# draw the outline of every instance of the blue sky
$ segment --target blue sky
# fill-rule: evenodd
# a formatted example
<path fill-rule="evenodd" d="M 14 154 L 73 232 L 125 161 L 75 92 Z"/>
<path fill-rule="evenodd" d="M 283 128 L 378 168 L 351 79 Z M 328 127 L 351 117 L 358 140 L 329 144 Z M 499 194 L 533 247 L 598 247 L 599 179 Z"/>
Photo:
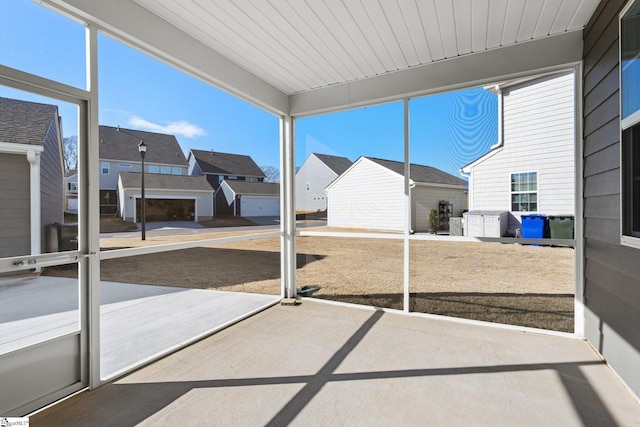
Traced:
<path fill-rule="evenodd" d="M 174 134 L 187 154 L 190 148 L 251 155 L 260 166 L 279 165 L 279 126 L 277 117 L 201 82 L 101 34 L 99 40 L 99 124 Z M 433 166 L 454 174 L 465 164 L 485 153 L 497 138 L 497 102 L 494 96 L 481 88 L 411 100 L 411 162 Z M 0 63 L 15 68 L 81 88 L 86 88 L 85 67 L 84 27 L 27 0 L 4 1 L 0 16 Z M 349 111 L 299 119 L 296 126 L 296 164 L 300 166 L 308 154 L 314 152 L 344 156 L 354 160 L 363 155 L 401 161 L 403 157 L 403 110 L 402 101 Z M 65 137 L 77 134 L 77 109 L 67 104 L 17 92 L 0 86 L 0 95 L 60 105 Z"/>

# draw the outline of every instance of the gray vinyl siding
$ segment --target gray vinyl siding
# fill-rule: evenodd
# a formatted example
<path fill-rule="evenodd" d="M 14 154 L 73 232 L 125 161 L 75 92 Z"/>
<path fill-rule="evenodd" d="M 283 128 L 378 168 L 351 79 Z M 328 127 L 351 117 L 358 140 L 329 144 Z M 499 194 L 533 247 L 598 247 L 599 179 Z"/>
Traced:
<path fill-rule="evenodd" d="M 141 172 L 141 162 L 137 162 L 110 160 L 100 159 L 100 190 L 116 190 L 118 186 L 118 177 L 121 172 Z M 159 169 L 163 167 L 169 167 L 172 169 L 175 167 L 179 167 L 181 171 L 181 175 L 188 175 L 188 168 L 182 165 L 175 165 L 145 162 L 145 171 L 149 174 L 149 166 L 157 166 Z M 109 174 L 102 174 L 102 162 L 106 162 L 109 163 Z M 127 164 L 132 166 L 130 167 L 118 166 L 121 164 Z"/>
<path fill-rule="evenodd" d="M 0 257 L 26 255 L 31 253 L 30 223 L 30 167 L 25 155 L 0 153 L 0 199 L 2 203 L 0 209 L 0 229 L 2 233 L 0 240 Z"/>
<path fill-rule="evenodd" d="M 321 161 L 314 155 L 310 155 L 300 168 L 296 174 L 295 182 L 296 200 L 296 210 L 309 212 L 314 211 L 323 211 L 327 209 L 327 203 L 325 189 L 330 183 L 337 178 L 337 174 Z M 309 185 L 309 190 L 307 190 L 307 182 Z"/>
<path fill-rule="evenodd" d="M 640 319 L 640 250 L 620 245 L 620 142 L 618 40 L 619 13 L 626 3 L 621 0 L 602 1 L 584 32 L 584 74 L 583 78 L 584 112 L 584 193 L 585 241 L 585 332 L 587 338 L 636 394 L 640 396 L 640 334 L 638 330 Z"/>
<path fill-rule="evenodd" d="M 116 190 L 118 186 L 118 179 L 120 172 L 141 172 L 141 163 L 136 163 L 121 161 L 116 161 L 100 160 L 100 190 Z M 102 165 L 103 161 L 109 163 L 109 174 L 102 174 Z M 119 167 L 119 163 L 131 164 L 131 167 Z M 145 170 L 148 171 L 149 164 L 145 162 Z"/>
<path fill-rule="evenodd" d="M 61 149 L 58 131 L 58 127 L 54 119 L 51 124 L 43 142 L 44 149 L 41 154 L 40 163 L 40 180 L 41 226 L 41 243 L 43 252 L 57 251 L 57 240 L 52 237 L 50 229 L 52 223 L 63 222 L 64 202 L 64 175 L 61 154 Z"/>
<path fill-rule="evenodd" d="M 541 78 L 503 90 L 504 107 L 503 146 L 496 153 L 472 166 L 472 210 L 488 210 L 511 211 L 511 173 L 537 172 L 537 180 L 538 212 L 549 215 L 574 214 L 575 198 L 575 138 L 574 79 L 573 72 Z M 520 228 L 521 214 L 526 212 L 512 212 L 508 229 L 513 230 Z"/>

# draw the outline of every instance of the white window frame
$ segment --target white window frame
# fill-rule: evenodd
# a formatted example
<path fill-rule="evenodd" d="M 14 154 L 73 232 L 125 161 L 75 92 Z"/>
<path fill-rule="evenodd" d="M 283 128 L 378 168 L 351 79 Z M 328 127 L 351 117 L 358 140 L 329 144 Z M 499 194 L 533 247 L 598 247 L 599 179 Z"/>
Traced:
<path fill-rule="evenodd" d="M 105 161 L 101 162 L 101 174 L 106 175 L 108 175 L 110 172 L 110 163 L 108 162 L 103 162 Z"/>
<path fill-rule="evenodd" d="M 537 170 L 531 171 L 523 171 L 513 172 L 509 174 L 509 212 L 528 213 L 536 213 L 540 211 L 539 206 L 540 206 L 539 187 L 539 174 Z M 514 191 L 512 187 L 513 177 L 515 175 L 531 174 L 531 173 L 535 174 L 536 180 L 536 188 L 534 191 L 530 190 L 524 191 Z M 517 194 L 536 194 L 536 211 L 526 210 L 513 210 L 513 196 Z"/>
<path fill-rule="evenodd" d="M 630 190 L 627 188 L 629 180 L 634 178 L 631 175 L 632 162 L 628 161 L 626 164 L 622 161 L 620 169 L 620 187 L 621 191 L 620 204 L 620 228 L 621 244 L 627 246 L 640 249 L 640 231 L 633 231 L 633 225 L 628 223 L 632 220 L 626 216 L 632 216 L 632 207 L 628 207 L 626 203 L 633 203 L 632 196 L 628 194 Z M 620 159 L 622 160 L 632 156 L 630 150 L 624 140 L 624 135 L 626 131 L 640 124 L 640 108 L 624 118 L 622 114 L 624 90 L 623 92 L 622 77 L 623 70 L 622 61 L 622 42 L 623 38 L 622 27 L 622 20 L 626 14 L 631 8 L 640 4 L 639 0 L 631 0 L 621 12 L 619 16 L 619 72 L 620 95 L 619 99 L 620 107 Z M 640 54 L 636 60 L 640 61 Z"/>
<path fill-rule="evenodd" d="M 171 167 L 169 166 L 160 166 L 160 173 L 163 174 L 171 174 Z"/>

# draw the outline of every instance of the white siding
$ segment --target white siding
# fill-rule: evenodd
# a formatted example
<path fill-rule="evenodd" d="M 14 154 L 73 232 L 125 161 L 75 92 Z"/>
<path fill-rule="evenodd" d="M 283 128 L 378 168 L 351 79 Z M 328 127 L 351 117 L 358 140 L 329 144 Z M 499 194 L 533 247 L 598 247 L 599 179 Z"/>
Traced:
<path fill-rule="evenodd" d="M 219 188 L 223 193 L 225 197 L 227 205 L 231 205 L 235 200 L 235 196 L 236 196 L 234 192 L 229 186 L 227 182 L 223 181 L 220 186 Z"/>
<path fill-rule="evenodd" d="M 570 73 L 542 78 L 504 90 L 504 141 L 502 149 L 491 157 L 472 166 L 471 170 L 473 183 L 470 187 L 471 210 L 492 210 L 511 211 L 511 196 L 510 179 L 512 173 L 525 172 L 538 172 L 538 214 L 574 214 L 574 138 L 575 119 L 574 112 L 574 74 Z M 509 229 L 518 228 L 521 213 L 512 212 Z"/>
<path fill-rule="evenodd" d="M 400 231 L 404 230 L 404 178 L 388 169 L 365 158 L 361 158 L 337 180 L 333 183 L 329 189 L 327 210 L 329 227 L 357 228 L 377 230 Z"/>
<path fill-rule="evenodd" d="M 467 196 L 464 189 L 456 189 L 425 185 L 417 185 L 412 189 L 411 194 L 412 221 L 411 228 L 415 231 L 427 231 L 427 221 L 428 213 L 432 208 L 438 210 L 439 203 L 442 199 L 453 205 L 453 217 L 461 217 L 463 210 L 467 210 Z"/>
<path fill-rule="evenodd" d="M 313 153 L 305 161 L 296 174 L 296 180 L 295 184 L 296 192 L 296 210 L 307 212 L 323 211 L 327 209 L 327 203 L 325 189 L 331 182 L 337 178 L 337 174 L 316 157 Z"/>
<path fill-rule="evenodd" d="M 195 156 L 194 156 L 190 153 L 188 161 L 189 165 L 188 166 L 187 173 L 188 175 L 197 176 L 202 176 L 203 174 L 196 160 Z"/>

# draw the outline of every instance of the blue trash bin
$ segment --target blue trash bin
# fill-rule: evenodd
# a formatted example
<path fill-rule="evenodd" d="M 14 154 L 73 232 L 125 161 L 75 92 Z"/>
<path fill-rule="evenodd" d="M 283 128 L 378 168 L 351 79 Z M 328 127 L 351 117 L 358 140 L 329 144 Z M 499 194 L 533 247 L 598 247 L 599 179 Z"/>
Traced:
<path fill-rule="evenodd" d="M 536 214 L 529 214 L 527 215 L 522 215 L 521 218 L 522 227 L 521 228 L 521 233 L 523 238 L 549 238 L 549 232 L 548 223 L 546 215 Z"/>

